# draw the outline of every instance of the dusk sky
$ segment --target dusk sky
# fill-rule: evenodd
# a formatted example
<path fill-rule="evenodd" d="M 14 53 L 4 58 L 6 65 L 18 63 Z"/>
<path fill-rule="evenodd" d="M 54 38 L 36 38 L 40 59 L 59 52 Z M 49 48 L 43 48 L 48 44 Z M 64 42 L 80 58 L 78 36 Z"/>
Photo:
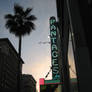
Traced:
<path fill-rule="evenodd" d="M 13 14 L 13 9 L 14 3 L 17 3 L 24 7 L 24 9 L 30 7 L 34 8 L 33 9 L 32 14 L 34 14 L 37 18 L 38 19 L 34 22 L 36 26 L 36 30 L 35 30 L 29 35 L 25 35 L 27 36 L 23 37 L 22 42 L 22 58 L 25 63 L 23 66 L 23 73 L 28 74 L 32 74 L 36 81 L 39 82 L 39 78 L 44 78 L 48 72 L 50 68 L 51 64 L 50 48 L 50 44 L 46 43 L 48 44 L 39 44 L 39 42 L 48 42 L 50 41 L 49 37 L 48 37 L 50 33 L 49 32 L 50 28 L 49 30 L 49 19 L 51 16 L 55 16 L 57 19 L 56 6 L 56 0 L 0 0 L 0 38 L 9 38 L 9 39 L 17 51 L 18 51 L 18 38 L 14 35 L 9 33 L 9 32 L 5 27 L 5 22 L 4 15 L 11 13 Z M 51 78 L 51 74 L 47 77 L 50 78 Z M 71 60 L 72 61 L 73 57 L 71 58 L 69 57 Z M 37 83 L 37 87 L 38 89 L 38 84 L 40 83 Z M 70 47 L 70 51 L 71 53 L 71 49 Z M 70 63 L 73 64 L 71 61 Z M 70 56 L 72 56 L 71 54 Z M 70 44 L 71 46 L 71 43 Z"/>

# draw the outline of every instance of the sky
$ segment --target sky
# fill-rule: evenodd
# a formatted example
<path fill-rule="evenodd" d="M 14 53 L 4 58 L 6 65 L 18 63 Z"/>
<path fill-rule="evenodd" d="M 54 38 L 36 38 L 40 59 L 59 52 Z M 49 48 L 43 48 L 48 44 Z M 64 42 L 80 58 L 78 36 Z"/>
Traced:
<path fill-rule="evenodd" d="M 9 33 L 9 29 L 8 31 L 5 27 L 5 22 L 4 15 L 9 14 L 9 13 L 13 14 L 13 9 L 14 3 L 17 3 L 24 7 L 24 9 L 29 7 L 33 8 L 32 14 L 34 14 L 37 18 L 36 22 L 35 20 L 34 22 L 36 26 L 36 29 L 29 35 L 24 36 L 22 39 L 22 58 L 25 63 L 23 66 L 23 70 L 22 72 L 26 74 L 30 74 L 33 75 L 33 76 L 37 82 L 37 88 L 39 88 L 38 86 L 39 78 L 45 78 L 46 75 L 50 69 L 51 63 L 50 46 L 50 44 L 39 44 L 39 42 L 49 42 L 50 40 L 50 38 L 48 37 L 50 33 L 49 24 L 49 19 L 51 16 L 55 16 L 57 18 L 56 4 L 56 0 L 0 0 L 0 38 L 9 38 L 9 39 L 17 51 L 18 51 L 18 38 L 14 36 L 15 35 Z M 73 60 L 73 56 L 71 55 L 70 54 L 71 58 L 68 58 L 72 61 Z M 48 79 L 51 79 L 51 72 L 50 75 L 49 74 Z M 70 62 L 72 66 L 72 64 L 74 63 Z M 70 50 L 71 52 L 71 47 Z M 73 74 L 72 76 L 74 76 Z"/>

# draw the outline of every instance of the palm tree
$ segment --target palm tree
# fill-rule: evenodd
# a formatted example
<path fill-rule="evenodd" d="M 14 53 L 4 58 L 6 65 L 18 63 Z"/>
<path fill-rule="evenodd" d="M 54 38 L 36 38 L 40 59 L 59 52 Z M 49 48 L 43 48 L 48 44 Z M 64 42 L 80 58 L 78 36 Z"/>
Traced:
<path fill-rule="evenodd" d="M 32 8 L 28 8 L 25 10 L 24 11 L 23 7 L 17 4 L 14 4 L 14 15 L 10 14 L 5 15 L 6 23 L 5 25 L 8 30 L 9 28 L 10 33 L 16 34 L 14 35 L 18 37 L 19 37 L 19 55 L 21 58 L 21 50 L 22 36 L 27 35 L 25 34 L 30 34 L 32 31 L 33 30 L 35 29 L 35 25 L 34 25 L 33 21 L 37 19 L 34 15 L 31 14 Z"/>

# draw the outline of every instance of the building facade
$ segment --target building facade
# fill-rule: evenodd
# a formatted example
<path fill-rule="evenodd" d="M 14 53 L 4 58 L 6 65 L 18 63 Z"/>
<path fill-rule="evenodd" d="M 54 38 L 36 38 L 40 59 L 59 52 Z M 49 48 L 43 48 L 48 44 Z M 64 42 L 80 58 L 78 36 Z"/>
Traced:
<path fill-rule="evenodd" d="M 63 33 L 63 38 L 61 39 L 63 39 L 62 43 L 64 47 L 62 48 L 64 49 L 62 49 L 65 53 L 67 53 L 62 55 L 67 56 L 67 54 L 68 53 L 63 50 L 68 50 L 67 49 L 66 47 L 69 45 L 65 43 L 69 42 L 67 41 L 69 40 L 67 35 L 69 35 L 69 31 L 71 32 L 72 38 L 73 49 L 75 64 L 76 71 L 78 84 L 78 92 L 91 92 L 92 90 L 92 85 L 91 87 L 92 79 L 92 47 L 91 40 L 92 36 L 91 35 L 91 31 L 90 31 L 92 28 L 92 0 L 56 0 L 57 4 L 57 12 L 59 23 L 60 28 L 59 29 L 61 34 L 62 32 L 61 37 Z M 65 91 L 63 92 L 69 92 L 69 83 L 67 81 L 68 77 L 65 76 L 63 77 L 67 79 L 64 81 L 65 85 L 65 87 L 63 87 Z M 64 72 L 68 74 L 67 71 L 63 70 L 66 71 Z M 64 62 L 66 61 L 64 60 L 63 60 Z M 67 89 L 67 90 L 65 89 L 66 87 Z"/>
<path fill-rule="evenodd" d="M 36 92 L 36 82 L 32 75 L 26 74 L 22 74 L 21 81 L 21 92 Z"/>
<path fill-rule="evenodd" d="M 17 92 L 18 88 L 18 81 L 19 83 L 18 78 L 20 76 L 22 72 L 22 68 L 23 60 L 21 59 L 11 43 L 7 38 L 3 39 L 0 39 L 0 92 Z M 20 65 L 20 69 L 19 68 L 19 63 Z M 19 72 L 19 70 L 20 71 L 20 75 Z"/>

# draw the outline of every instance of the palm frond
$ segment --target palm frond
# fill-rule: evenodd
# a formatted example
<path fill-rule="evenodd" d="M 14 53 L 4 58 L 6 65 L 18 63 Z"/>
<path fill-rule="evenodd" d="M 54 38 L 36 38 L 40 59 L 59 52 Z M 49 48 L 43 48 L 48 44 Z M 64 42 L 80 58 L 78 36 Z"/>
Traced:
<path fill-rule="evenodd" d="M 20 29 L 18 27 L 14 26 L 10 27 L 10 31 L 9 29 L 10 33 L 16 34 L 14 35 L 18 37 L 22 34 L 19 34 Z"/>
<path fill-rule="evenodd" d="M 27 8 L 24 13 L 24 15 L 25 17 L 29 15 L 29 13 L 34 9 L 30 8 Z"/>
<path fill-rule="evenodd" d="M 11 28 L 13 25 L 14 29 L 16 27 L 17 27 L 17 23 L 15 21 L 11 20 L 7 20 L 5 25 L 7 29 L 8 28 Z M 15 27 L 14 27 L 14 26 L 15 26 Z"/>
<path fill-rule="evenodd" d="M 14 19 L 14 16 L 10 14 L 6 14 L 8 15 L 5 15 L 5 19 Z"/>
<path fill-rule="evenodd" d="M 22 35 L 23 36 L 27 34 L 30 34 L 31 30 L 32 31 L 30 27 L 25 25 L 21 27 L 21 28 L 22 33 L 21 31 Z"/>
<path fill-rule="evenodd" d="M 37 19 L 34 15 L 32 15 L 26 18 L 26 19 L 30 21 L 33 21 Z"/>
<path fill-rule="evenodd" d="M 31 22 L 28 21 L 23 24 L 28 27 L 29 27 L 33 30 L 35 30 L 35 24 Z"/>
<path fill-rule="evenodd" d="M 14 4 L 14 10 L 15 14 L 23 15 L 24 13 L 23 7 L 18 4 Z"/>

